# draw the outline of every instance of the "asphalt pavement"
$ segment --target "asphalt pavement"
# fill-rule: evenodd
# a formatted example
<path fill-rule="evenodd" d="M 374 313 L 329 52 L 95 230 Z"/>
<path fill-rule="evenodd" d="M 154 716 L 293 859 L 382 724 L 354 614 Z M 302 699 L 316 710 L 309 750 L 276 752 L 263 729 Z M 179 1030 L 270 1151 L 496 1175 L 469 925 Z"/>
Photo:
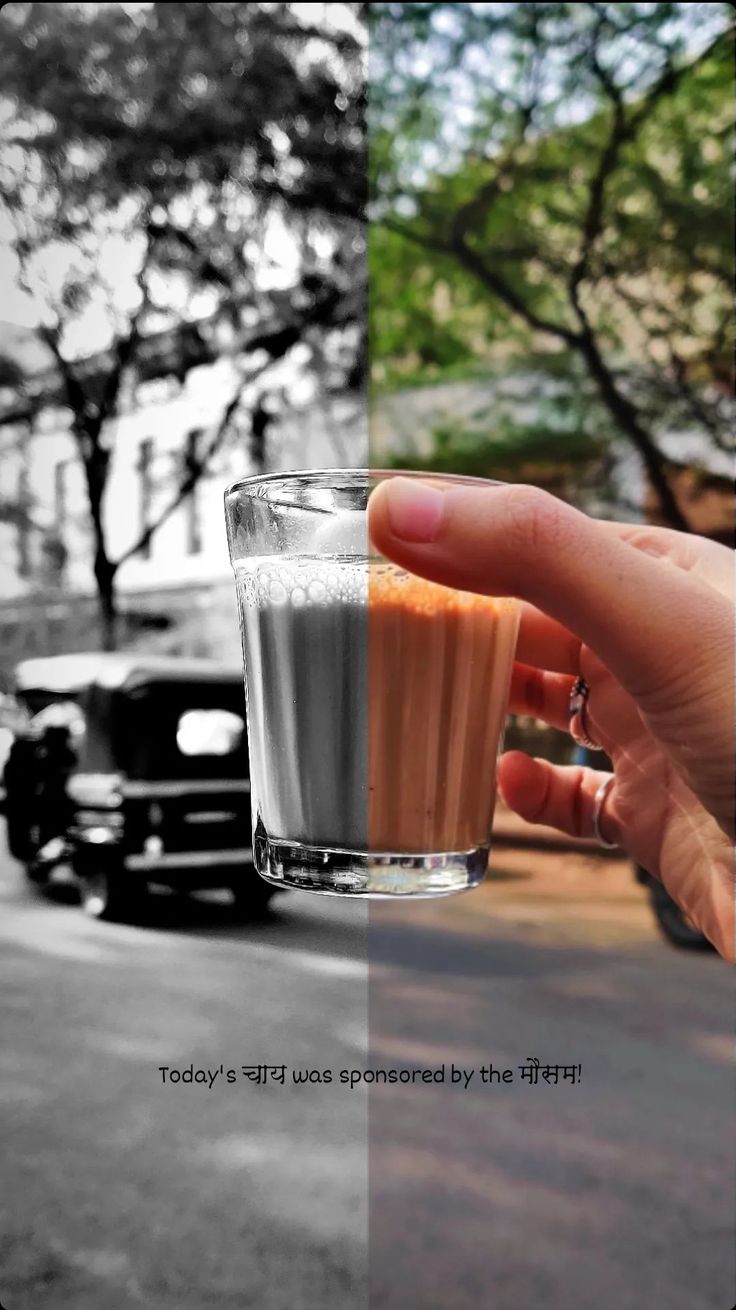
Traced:
<path fill-rule="evenodd" d="M 716 957 L 679 955 L 658 940 L 640 892 L 624 864 L 575 852 L 500 851 L 492 880 L 479 892 L 445 901 L 374 907 L 299 894 L 284 895 L 261 924 L 240 922 L 225 898 L 158 900 L 142 927 L 88 922 L 63 887 L 48 901 L 26 886 L 19 866 L 0 857 L 0 1166 L 0 1303 L 8 1310 L 369 1310 L 696 1310 L 728 1310 L 734 1300 L 733 978 Z M 581 1066 L 577 1080 L 531 1083 L 519 1073 L 532 1056 L 544 1064 Z M 350 1088 L 338 1075 L 371 1068 L 415 1080 Z M 240 1071 L 262 1063 L 288 1066 L 285 1081 L 257 1085 Z M 291 1071 L 332 1074 L 332 1080 L 293 1084 Z M 468 1085 L 449 1082 L 452 1065 L 471 1074 Z M 508 1081 L 481 1082 L 481 1069 L 491 1067 Z"/>

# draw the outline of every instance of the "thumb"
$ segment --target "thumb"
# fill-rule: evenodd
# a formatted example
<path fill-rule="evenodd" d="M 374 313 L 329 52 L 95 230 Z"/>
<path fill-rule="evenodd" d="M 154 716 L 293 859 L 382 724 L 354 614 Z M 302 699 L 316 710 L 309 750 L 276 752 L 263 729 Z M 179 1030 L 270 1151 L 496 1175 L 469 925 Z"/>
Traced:
<path fill-rule="evenodd" d="M 519 485 L 436 482 L 398 477 L 383 480 L 372 494 L 369 505 L 369 531 L 378 550 L 410 571 L 454 588 L 499 595 L 513 595 L 529 601 L 565 626 L 591 648 L 647 713 L 680 708 L 689 691 L 700 696 L 704 688 L 713 685 L 714 660 L 722 678 L 728 674 L 731 648 L 731 628 L 727 601 L 701 581 L 665 559 L 644 553 L 599 523 L 537 488 Z"/>

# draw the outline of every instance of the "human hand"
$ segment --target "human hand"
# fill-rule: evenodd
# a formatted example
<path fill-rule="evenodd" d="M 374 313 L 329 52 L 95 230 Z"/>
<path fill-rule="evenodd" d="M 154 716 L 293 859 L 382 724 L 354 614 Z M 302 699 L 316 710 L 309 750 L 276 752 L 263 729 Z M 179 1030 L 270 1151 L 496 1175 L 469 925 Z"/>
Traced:
<path fill-rule="evenodd" d="M 734 956 L 734 580 L 732 551 L 704 539 L 663 529 L 593 520 L 543 492 L 528 486 L 441 484 L 394 477 L 380 484 L 370 499 L 370 534 L 379 551 L 413 573 L 464 590 L 517 596 L 524 602 L 511 691 L 511 712 L 531 714 L 562 730 L 569 729 L 569 696 L 576 676 L 582 674 L 590 688 L 587 710 L 588 730 L 613 761 L 614 775 L 600 818 L 600 830 L 661 881 L 682 909 L 727 959 Z M 580 766 L 558 767 L 513 751 L 500 761 L 499 786 L 506 802 L 528 821 L 551 825 L 579 837 L 592 834 L 595 795 L 607 774 Z"/>

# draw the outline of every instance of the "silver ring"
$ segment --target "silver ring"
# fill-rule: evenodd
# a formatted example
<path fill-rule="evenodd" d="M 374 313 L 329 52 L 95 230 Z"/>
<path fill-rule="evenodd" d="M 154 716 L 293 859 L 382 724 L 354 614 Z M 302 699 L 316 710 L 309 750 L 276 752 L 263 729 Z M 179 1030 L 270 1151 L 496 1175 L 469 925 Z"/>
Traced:
<path fill-rule="evenodd" d="M 587 724 L 587 704 L 590 693 L 589 685 L 583 676 L 579 675 L 576 679 L 571 690 L 569 705 L 569 730 L 574 740 L 579 746 L 598 751 L 602 749 L 599 744 L 589 734 Z"/>
<path fill-rule="evenodd" d="M 604 804 L 609 791 L 615 780 L 616 775 L 612 774 L 605 778 L 598 788 L 594 797 L 593 816 L 593 834 L 599 845 L 605 849 L 617 849 L 619 845 L 615 842 L 609 842 L 603 837 L 600 827 L 600 820 Z"/>

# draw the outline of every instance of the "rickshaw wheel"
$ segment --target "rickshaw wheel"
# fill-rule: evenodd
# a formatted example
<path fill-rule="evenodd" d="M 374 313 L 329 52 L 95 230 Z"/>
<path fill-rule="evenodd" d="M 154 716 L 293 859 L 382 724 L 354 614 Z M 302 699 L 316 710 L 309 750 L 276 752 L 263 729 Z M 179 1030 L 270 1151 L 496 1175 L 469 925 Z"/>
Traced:
<path fill-rule="evenodd" d="M 121 876 L 118 872 L 101 868 L 79 875 L 80 901 L 83 911 L 90 917 L 98 920 L 124 922 L 134 917 L 136 908 L 140 906 L 142 890 L 137 884 L 132 883 L 128 877 Z"/>
<path fill-rule="evenodd" d="M 28 882 L 37 887 L 43 887 L 47 880 L 47 871 L 44 867 L 40 867 L 33 861 L 27 861 L 24 865 L 24 871 Z"/>
<path fill-rule="evenodd" d="M 32 838 L 30 819 L 20 810 L 19 814 L 14 813 L 14 805 L 8 805 L 6 816 L 6 843 L 8 850 L 12 857 L 24 863 L 28 863 L 35 853 L 35 848 Z"/>
<path fill-rule="evenodd" d="M 712 952 L 714 949 L 709 941 L 671 897 L 662 883 L 651 875 L 642 866 L 636 865 L 636 880 L 647 890 L 651 906 L 660 931 L 666 940 L 676 948 Z"/>

